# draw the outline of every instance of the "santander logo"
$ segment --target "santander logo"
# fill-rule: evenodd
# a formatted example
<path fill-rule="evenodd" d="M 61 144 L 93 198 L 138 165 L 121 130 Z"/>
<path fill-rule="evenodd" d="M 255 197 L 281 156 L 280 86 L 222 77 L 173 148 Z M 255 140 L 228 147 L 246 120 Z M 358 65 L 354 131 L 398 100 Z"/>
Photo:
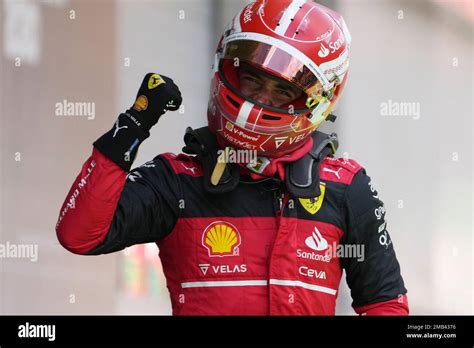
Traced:
<path fill-rule="evenodd" d="M 327 240 L 323 237 L 317 228 L 316 226 L 314 230 L 314 231 L 311 236 L 310 236 L 305 240 L 305 244 L 310 248 L 316 251 L 322 251 L 328 248 L 328 244 Z"/>
<path fill-rule="evenodd" d="M 327 57 L 330 53 L 334 53 L 342 47 L 345 42 L 345 38 L 344 35 L 339 35 L 336 41 L 328 43 L 329 47 L 330 48 L 326 47 L 322 42 L 319 52 L 318 50 L 318 56 L 322 58 L 323 58 Z"/>
<path fill-rule="evenodd" d="M 318 55 L 319 57 L 324 58 L 328 56 L 330 51 L 329 50 L 328 48 L 323 45 L 325 44 L 321 44 L 320 51 L 319 49 Z"/>

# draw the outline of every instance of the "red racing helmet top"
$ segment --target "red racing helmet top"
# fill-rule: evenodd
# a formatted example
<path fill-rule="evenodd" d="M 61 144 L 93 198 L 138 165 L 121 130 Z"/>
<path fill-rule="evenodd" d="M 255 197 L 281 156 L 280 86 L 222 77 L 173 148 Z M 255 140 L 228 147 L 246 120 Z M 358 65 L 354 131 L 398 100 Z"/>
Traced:
<path fill-rule="evenodd" d="M 302 146 L 329 115 L 339 97 L 346 82 L 349 60 L 350 33 L 341 15 L 323 6 L 311 1 L 299 0 L 287 0 L 271 1 L 259 0 L 246 6 L 232 21 L 220 39 L 215 56 L 208 112 L 209 128 L 216 133 L 219 141 L 235 148 L 254 150 L 260 155 L 278 157 L 288 153 Z M 279 85 L 292 86 L 293 91 L 299 91 L 297 98 L 283 104 L 260 98 L 242 88 L 242 74 L 257 74 L 262 77 L 265 85 L 272 81 Z"/>

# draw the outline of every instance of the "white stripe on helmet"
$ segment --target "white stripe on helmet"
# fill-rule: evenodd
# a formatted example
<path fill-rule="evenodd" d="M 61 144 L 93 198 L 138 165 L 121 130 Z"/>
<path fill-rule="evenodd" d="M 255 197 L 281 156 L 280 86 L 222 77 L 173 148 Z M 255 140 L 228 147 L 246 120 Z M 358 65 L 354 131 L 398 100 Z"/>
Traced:
<path fill-rule="evenodd" d="M 249 116 L 251 111 L 254 106 L 254 104 L 247 101 L 245 101 L 240 108 L 238 116 L 235 123 L 241 127 L 245 127 Z"/>

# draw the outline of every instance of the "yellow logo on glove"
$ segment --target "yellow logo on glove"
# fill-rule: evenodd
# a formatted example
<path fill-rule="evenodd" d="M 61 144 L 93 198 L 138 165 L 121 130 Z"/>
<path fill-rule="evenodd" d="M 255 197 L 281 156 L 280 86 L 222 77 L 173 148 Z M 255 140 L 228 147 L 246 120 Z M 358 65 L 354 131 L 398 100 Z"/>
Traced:
<path fill-rule="evenodd" d="M 318 197 L 308 199 L 304 199 L 300 198 L 299 201 L 303 208 L 311 214 L 313 215 L 320 210 L 324 198 L 326 185 L 325 183 L 320 183 L 320 196 Z"/>
<path fill-rule="evenodd" d="M 146 97 L 147 96 L 141 95 L 136 100 L 133 107 L 136 111 L 139 111 L 146 110 L 148 105 L 148 101 Z"/>
<path fill-rule="evenodd" d="M 154 75 L 150 76 L 148 83 L 148 87 L 150 90 L 157 87 L 158 86 L 163 83 L 166 83 L 162 78 L 161 76 L 157 74 L 152 74 Z"/>

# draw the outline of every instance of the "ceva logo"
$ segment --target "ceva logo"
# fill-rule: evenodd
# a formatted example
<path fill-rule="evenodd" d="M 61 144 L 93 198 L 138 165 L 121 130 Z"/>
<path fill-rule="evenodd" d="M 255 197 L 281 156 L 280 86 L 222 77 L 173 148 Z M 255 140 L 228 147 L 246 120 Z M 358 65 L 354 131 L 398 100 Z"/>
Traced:
<path fill-rule="evenodd" d="M 316 226 L 315 229 L 311 236 L 310 236 L 305 240 L 305 244 L 310 248 L 316 251 L 322 251 L 328 248 L 328 244 L 326 239 L 322 236 Z"/>

